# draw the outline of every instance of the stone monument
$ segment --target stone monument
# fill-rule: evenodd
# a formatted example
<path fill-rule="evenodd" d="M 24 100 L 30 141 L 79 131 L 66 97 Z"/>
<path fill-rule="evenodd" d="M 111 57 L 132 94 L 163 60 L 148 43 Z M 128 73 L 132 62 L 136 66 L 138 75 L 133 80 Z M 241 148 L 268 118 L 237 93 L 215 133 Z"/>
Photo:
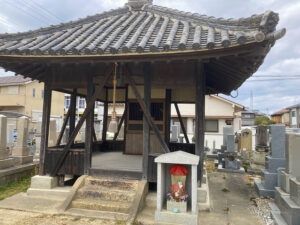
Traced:
<path fill-rule="evenodd" d="M 243 129 L 241 133 L 241 140 L 240 138 L 241 144 L 240 149 L 243 161 L 244 162 L 248 162 L 250 159 L 251 154 L 252 150 L 252 131 L 249 129 Z"/>
<path fill-rule="evenodd" d="M 180 130 L 180 126 L 176 125 L 173 125 L 171 128 L 172 133 L 171 136 L 171 142 L 179 142 Z"/>
<path fill-rule="evenodd" d="M 222 164 L 222 160 L 224 159 L 224 152 L 226 151 L 227 147 L 227 137 L 228 135 L 232 135 L 233 133 L 233 127 L 231 126 L 224 126 L 223 129 L 223 144 L 221 145 L 221 149 L 219 154 L 218 152 L 218 164 Z"/>
<path fill-rule="evenodd" d="M 281 170 L 278 176 L 278 187 L 275 187 L 275 201 L 276 205 L 270 202 L 270 207 L 272 210 L 271 214 L 273 219 L 275 220 L 275 224 L 300 225 L 300 165 L 299 161 L 300 157 L 300 134 L 294 134 L 290 133 L 286 135 L 286 166 L 285 170 Z"/>
<path fill-rule="evenodd" d="M 31 163 L 33 162 L 33 156 L 30 156 L 29 153 L 29 149 L 27 141 L 28 141 L 28 122 L 29 122 L 27 117 L 23 116 L 23 117 L 18 118 L 17 125 L 17 143 L 15 147 L 13 148 L 12 155 L 15 161 L 16 165 L 21 165 Z"/>
<path fill-rule="evenodd" d="M 56 120 L 54 119 L 50 119 L 49 129 L 49 133 L 48 146 L 51 147 L 55 146 L 56 145 L 57 137 L 56 124 Z"/>
<path fill-rule="evenodd" d="M 255 186 L 261 196 L 269 196 L 274 198 L 275 194 L 275 188 L 278 182 L 277 176 L 277 172 L 278 168 L 285 168 L 285 152 L 286 142 L 285 125 L 271 125 L 270 128 L 271 139 L 270 142 L 270 155 L 266 156 L 265 169 L 261 169 L 263 180 L 255 180 Z"/>
<path fill-rule="evenodd" d="M 9 157 L 9 149 L 7 146 L 7 117 L 3 115 L 0 115 L 0 170 L 2 170 L 13 166 L 14 162 L 14 159 Z"/>
<path fill-rule="evenodd" d="M 265 168 L 265 159 L 266 157 L 269 153 L 269 148 L 268 144 L 269 140 L 268 127 L 263 125 L 259 125 L 256 129 L 255 144 L 255 151 L 253 151 L 251 152 L 250 161 L 250 166 L 253 171 L 259 172 L 262 170 L 261 169 Z"/>
<path fill-rule="evenodd" d="M 155 214 L 155 221 L 158 223 L 178 224 L 189 225 L 198 225 L 198 195 L 197 190 L 198 186 L 197 175 L 197 167 L 199 163 L 199 156 L 198 156 L 181 151 L 173 152 L 161 155 L 154 160 L 157 164 L 157 208 Z M 170 168 L 175 165 L 182 165 L 187 169 L 188 173 L 186 180 L 185 190 L 186 190 L 188 197 L 187 201 L 188 207 L 187 206 L 188 212 L 176 212 L 166 211 L 165 206 L 167 199 L 167 194 L 171 186 L 171 175 L 172 174 L 168 173 Z"/>
<path fill-rule="evenodd" d="M 245 173 L 244 168 L 241 168 L 240 165 L 240 160 L 238 159 L 238 155 L 237 144 L 235 139 L 235 135 L 231 134 L 232 135 L 227 135 L 227 142 L 226 140 L 227 145 L 226 149 L 223 154 L 224 154 L 224 158 L 222 159 L 222 163 L 218 165 L 218 171 L 226 172 Z"/>

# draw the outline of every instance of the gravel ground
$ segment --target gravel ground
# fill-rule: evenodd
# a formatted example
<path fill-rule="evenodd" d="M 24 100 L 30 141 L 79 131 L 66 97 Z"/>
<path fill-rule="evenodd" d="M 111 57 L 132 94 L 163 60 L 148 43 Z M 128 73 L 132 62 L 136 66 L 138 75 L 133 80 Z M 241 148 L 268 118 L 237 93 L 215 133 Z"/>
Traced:
<path fill-rule="evenodd" d="M 121 225 L 125 223 L 111 221 L 88 218 L 76 217 L 60 215 L 51 215 L 36 213 L 19 211 L 11 210 L 0 209 L 0 213 L 1 217 L 0 225 L 112 225 L 116 224 Z"/>
<path fill-rule="evenodd" d="M 274 223 L 273 219 L 272 221 L 270 210 L 271 210 L 268 204 L 270 201 L 274 201 L 272 199 L 268 198 L 254 198 L 253 200 L 252 198 L 253 206 L 252 204 L 249 208 L 251 212 L 258 216 L 263 220 L 266 225 L 273 225 Z"/>

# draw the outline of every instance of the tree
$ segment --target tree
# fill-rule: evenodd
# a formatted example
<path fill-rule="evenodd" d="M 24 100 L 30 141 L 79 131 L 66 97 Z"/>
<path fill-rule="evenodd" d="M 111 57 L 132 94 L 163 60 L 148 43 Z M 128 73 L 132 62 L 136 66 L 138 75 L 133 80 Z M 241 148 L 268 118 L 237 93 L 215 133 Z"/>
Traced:
<path fill-rule="evenodd" d="M 256 125 L 268 125 L 275 124 L 277 123 L 269 118 L 270 117 L 264 116 L 259 116 L 255 118 L 254 123 Z"/>

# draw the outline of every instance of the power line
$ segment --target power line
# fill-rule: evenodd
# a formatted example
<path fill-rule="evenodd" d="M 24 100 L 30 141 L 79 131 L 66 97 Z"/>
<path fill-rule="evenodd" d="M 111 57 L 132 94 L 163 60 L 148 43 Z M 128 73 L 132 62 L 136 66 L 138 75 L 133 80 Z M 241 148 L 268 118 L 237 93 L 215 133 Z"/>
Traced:
<path fill-rule="evenodd" d="M 32 14 L 30 11 L 26 10 L 18 5 L 19 4 L 15 4 L 15 2 L 11 2 L 6 0 L 1 0 L 7 3 L 6 4 L 13 8 L 17 8 L 20 11 L 27 16 L 29 16 L 36 20 L 41 24 L 42 23 L 44 27 L 44 22 L 46 21 L 42 22 L 41 19 L 42 18 L 36 17 L 36 15 Z M 48 23 L 47 21 L 46 23 Z"/>
<path fill-rule="evenodd" d="M 55 18 L 59 21 L 61 22 L 64 21 L 63 19 L 59 17 L 49 10 L 45 8 L 35 1 L 30 2 L 33 3 L 37 6 L 35 7 L 37 7 L 48 13 L 50 15 Z"/>

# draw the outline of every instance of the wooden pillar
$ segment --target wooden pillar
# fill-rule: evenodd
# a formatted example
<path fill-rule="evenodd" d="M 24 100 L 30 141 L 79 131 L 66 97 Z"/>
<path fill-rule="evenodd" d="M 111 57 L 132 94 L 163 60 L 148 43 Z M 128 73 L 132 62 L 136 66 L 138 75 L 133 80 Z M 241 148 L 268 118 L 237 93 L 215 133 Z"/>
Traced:
<path fill-rule="evenodd" d="M 108 114 L 108 90 L 106 87 L 106 93 L 105 91 L 106 95 L 104 105 L 104 110 L 103 121 L 102 136 L 102 140 L 103 142 L 106 141 L 107 126 Z"/>
<path fill-rule="evenodd" d="M 74 89 L 72 95 L 71 93 L 70 108 L 70 114 L 69 131 L 69 137 L 70 137 L 75 128 L 76 116 L 76 103 L 77 93 L 77 89 Z"/>
<path fill-rule="evenodd" d="M 144 114 L 143 119 L 143 178 L 146 179 L 148 178 L 148 161 L 150 149 L 150 128 L 146 117 Z M 145 63 L 144 66 L 143 70 L 144 74 L 144 100 L 146 107 L 146 108 L 150 113 L 151 109 L 151 85 L 153 73 L 153 69 L 151 63 Z"/>
<path fill-rule="evenodd" d="M 88 174 L 88 172 L 91 166 L 91 160 L 93 143 L 92 138 L 93 127 L 94 119 L 94 107 L 92 107 L 92 109 L 86 119 L 85 136 L 85 147 L 84 166 L 84 170 L 85 174 Z M 87 105 L 91 100 L 93 95 L 94 89 L 93 83 L 93 79 L 92 75 L 89 75 L 88 77 L 87 88 L 87 95 L 86 99 L 87 101 Z"/>
<path fill-rule="evenodd" d="M 45 159 L 46 151 L 48 147 L 49 127 L 50 122 L 51 104 L 52 97 L 51 82 L 47 81 L 49 82 L 45 82 L 44 87 L 44 92 L 43 111 L 42 119 L 41 136 L 40 156 L 39 167 L 39 175 L 41 176 L 45 175 Z"/>
<path fill-rule="evenodd" d="M 202 62 L 197 62 L 195 66 L 195 77 L 196 95 L 196 99 L 195 116 L 196 114 L 195 123 L 195 154 L 199 156 L 200 156 L 200 160 L 198 170 L 198 175 L 199 173 L 198 179 L 200 179 L 200 183 L 202 184 L 203 171 L 204 153 L 204 132 L 205 126 L 204 128 L 205 116 L 205 95 L 206 81 L 205 77 L 204 66 Z"/>
<path fill-rule="evenodd" d="M 165 112 L 165 140 L 167 144 L 168 146 L 170 142 L 170 128 L 171 112 L 171 107 L 172 97 L 172 93 L 171 89 L 167 89 L 166 91 L 166 95 Z"/>

